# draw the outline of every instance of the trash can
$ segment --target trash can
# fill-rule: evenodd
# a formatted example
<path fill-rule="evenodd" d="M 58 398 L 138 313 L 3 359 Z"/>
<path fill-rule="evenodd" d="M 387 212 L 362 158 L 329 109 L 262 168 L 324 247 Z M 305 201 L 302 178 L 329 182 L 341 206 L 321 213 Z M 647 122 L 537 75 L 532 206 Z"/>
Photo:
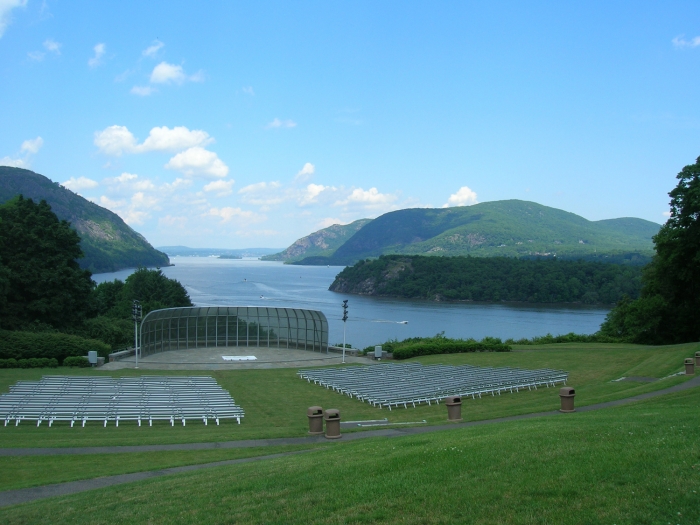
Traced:
<path fill-rule="evenodd" d="M 312 406 L 307 409 L 307 414 L 309 421 L 309 434 L 316 435 L 323 434 L 323 411 L 322 407 L 318 406 Z"/>
<path fill-rule="evenodd" d="M 562 387 L 560 391 L 559 395 L 561 399 L 561 405 L 560 412 L 564 412 L 566 413 L 575 411 L 574 405 L 575 389 L 570 387 Z"/>
<path fill-rule="evenodd" d="M 447 407 L 448 415 L 448 421 L 462 421 L 461 412 L 461 396 L 450 396 L 444 399 Z"/>
<path fill-rule="evenodd" d="M 375 346 L 374 351 L 374 358 L 378 360 L 381 360 L 383 353 L 382 346 Z"/>
<path fill-rule="evenodd" d="M 686 358 L 685 361 L 685 375 L 694 375 L 695 371 L 694 369 L 695 367 L 694 359 L 692 358 Z"/>
<path fill-rule="evenodd" d="M 91 366 L 95 366 L 97 365 L 98 359 L 97 351 L 89 351 L 88 354 L 88 360 Z"/>
<path fill-rule="evenodd" d="M 696 352 L 695 355 L 695 365 L 696 367 L 700 367 L 700 352 Z"/>
<path fill-rule="evenodd" d="M 340 428 L 340 417 L 339 410 L 335 409 L 327 409 L 324 414 L 324 418 L 326 426 L 325 437 L 329 439 L 337 439 L 341 437 Z"/>

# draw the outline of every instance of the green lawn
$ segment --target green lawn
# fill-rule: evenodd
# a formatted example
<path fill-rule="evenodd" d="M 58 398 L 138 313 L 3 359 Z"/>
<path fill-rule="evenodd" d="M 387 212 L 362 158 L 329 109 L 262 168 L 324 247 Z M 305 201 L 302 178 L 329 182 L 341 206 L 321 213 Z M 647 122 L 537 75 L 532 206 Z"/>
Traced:
<path fill-rule="evenodd" d="M 574 523 L 607 524 L 696 524 L 700 522 L 700 388 L 693 389 L 616 408 L 459 429 L 407 437 L 336 443 L 321 451 L 253 464 L 236 465 L 171 476 L 12 507 L 0 511 L 0 522 L 9 524 L 76 523 L 244 523 L 279 524 L 307 523 L 510 524 Z"/>
<path fill-rule="evenodd" d="M 39 427 L 27 422 L 0 428 L 0 447 L 39 447 L 106 446 L 224 441 L 244 439 L 304 436 L 307 430 L 306 408 L 313 405 L 340 409 L 343 420 L 357 420 L 387 417 L 394 423 L 427 420 L 429 424 L 445 423 L 446 413 L 444 405 L 403 409 L 381 410 L 299 379 L 294 369 L 262 369 L 257 370 L 228 371 L 162 372 L 147 371 L 147 375 L 213 375 L 244 409 L 246 414 L 241 425 L 227 420 L 219 426 L 191 422 L 185 427 L 161 422 L 151 427 L 122 422 L 118 428 L 111 425 L 104 429 L 100 423 L 89 424 L 84 428 L 70 428 L 67 423 L 55 423 L 51 429 L 45 424 Z M 698 344 L 652 347 L 634 345 L 572 344 L 516 347 L 511 353 L 487 353 L 428 356 L 414 359 L 422 363 L 469 364 L 493 366 L 508 366 L 534 369 L 544 367 L 562 369 L 570 373 L 569 385 L 576 387 L 578 406 L 613 400 L 667 387 L 687 379 L 683 375 L 652 383 L 610 382 L 623 376 L 648 376 L 662 378 L 683 369 L 683 360 L 700 348 Z M 553 410 L 559 407 L 558 389 L 541 388 L 537 390 L 464 401 L 462 408 L 464 420 L 479 420 L 519 414 Z M 19 379 L 38 379 L 44 374 L 58 374 L 57 370 L 0 370 L 0 391 L 5 391 Z M 125 370 L 111 373 L 88 369 L 71 369 L 69 375 L 106 374 L 115 376 L 140 375 L 143 371 Z"/>
<path fill-rule="evenodd" d="M 122 474 L 228 460 L 269 455 L 291 451 L 321 448 L 328 445 L 324 443 L 319 445 L 256 447 L 247 448 L 189 451 L 148 452 L 138 453 L 41 456 L 0 457 L 0 471 L 4 474 L 0 478 L 0 491 Z"/>

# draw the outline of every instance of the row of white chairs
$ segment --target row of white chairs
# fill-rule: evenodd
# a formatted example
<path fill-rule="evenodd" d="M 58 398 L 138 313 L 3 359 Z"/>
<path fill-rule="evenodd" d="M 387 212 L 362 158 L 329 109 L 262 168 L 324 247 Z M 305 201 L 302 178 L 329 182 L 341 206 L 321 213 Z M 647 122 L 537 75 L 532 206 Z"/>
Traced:
<path fill-rule="evenodd" d="M 532 390 L 542 386 L 548 387 L 567 383 L 568 372 L 548 369 L 530 370 L 511 368 L 494 368 L 490 367 L 435 365 L 424 366 L 419 363 L 406 363 L 351 367 L 298 370 L 298 374 L 301 378 L 368 403 L 380 408 L 385 407 L 389 408 L 402 406 L 438 403 L 447 397 L 452 396 L 479 398 L 484 394 L 499 395 L 503 392 L 518 392 L 522 389 Z"/>
<path fill-rule="evenodd" d="M 56 421 L 67 421 L 72 428 L 78 421 L 84 426 L 89 421 L 101 421 L 105 427 L 112 420 L 117 427 L 120 421 L 137 421 L 140 427 L 143 421 L 148 421 L 150 426 L 157 420 L 170 421 L 172 427 L 178 420 L 185 426 L 187 420 L 202 420 L 206 426 L 211 419 L 218 425 L 221 419 L 233 418 L 240 424 L 244 412 L 227 391 L 223 390 L 213 378 L 204 376 L 180 377 L 147 376 L 118 378 L 102 377 L 45 376 L 39 381 L 19 381 L 10 388 L 10 393 L 0 396 L 0 418 L 4 419 L 5 427 L 13 420 L 17 426 L 23 420 L 36 421 L 38 426 L 45 420 L 50 427 Z"/>

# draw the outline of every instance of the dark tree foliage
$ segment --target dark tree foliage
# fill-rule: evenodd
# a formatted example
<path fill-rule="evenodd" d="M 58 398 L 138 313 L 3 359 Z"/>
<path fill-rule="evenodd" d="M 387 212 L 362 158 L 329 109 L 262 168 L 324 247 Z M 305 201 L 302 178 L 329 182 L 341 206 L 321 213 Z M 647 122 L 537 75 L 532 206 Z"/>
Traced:
<path fill-rule="evenodd" d="M 700 156 L 694 164 L 686 166 L 677 176 L 678 184 L 669 194 L 671 198 L 670 209 L 671 216 L 654 238 L 656 253 L 652 261 L 644 270 L 642 295 L 637 301 L 623 300 L 611 311 L 601 329 L 602 333 L 642 343 L 665 344 L 700 341 Z"/>
<path fill-rule="evenodd" d="M 525 260 L 503 257 L 486 258 L 468 257 L 438 257 L 389 255 L 372 261 L 360 261 L 355 266 L 344 269 L 330 288 L 334 291 L 374 295 L 437 300 L 500 301 L 512 301 L 537 303 L 579 302 L 587 304 L 614 304 L 625 295 L 638 296 L 641 285 L 641 268 L 634 266 L 577 261 L 541 260 Z"/>
<path fill-rule="evenodd" d="M 80 323 L 88 313 L 90 293 L 93 285 L 90 272 L 81 269 L 76 261 L 82 256 L 79 237 L 67 221 L 59 221 L 47 203 L 43 200 L 38 204 L 20 196 L 0 206 L 0 259 L 7 272 L 7 296 L 0 319 L 0 327 L 16 330 L 38 324 L 58 328 L 72 327 Z"/>
<path fill-rule="evenodd" d="M 133 300 L 137 300 L 141 303 L 144 316 L 152 310 L 167 308 L 193 306 L 187 291 L 179 281 L 166 277 L 160 268 L 153 270 L 145 268 L 139 268 L 123 282 L 117 281 L 102 283 L 95 288 L 94 296 L 98 314 L 115 318 L 130 319 Z"/>

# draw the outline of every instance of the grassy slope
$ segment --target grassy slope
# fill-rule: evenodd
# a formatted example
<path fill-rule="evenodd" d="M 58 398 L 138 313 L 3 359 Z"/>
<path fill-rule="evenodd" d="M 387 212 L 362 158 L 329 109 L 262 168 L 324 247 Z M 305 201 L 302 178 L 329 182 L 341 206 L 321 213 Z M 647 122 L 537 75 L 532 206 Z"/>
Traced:
<path fill-rule="evenodd" d="M 700 523 L 700 389 L 695 389 L 615 409 L 469 428 L 411 437 L 340 443 L 314 454 L 171 476 L 119 487 L 41 501 L 0 510 L 0 520 L 7 524 L 74 523 L 394 523 L 437 524 L 470 523 L 484 524 L 601 523 L 611 524 Z"/>
<path fill-rule="evenodd" d="M 17 426 L 0 427 L 0 447 L 39 447 L 106 446 L 223 441 L 246 439 L 303 436 L 307 430 L 306 408 L 314 405 L 340 409 L 343 420 L 357 420 L 387 417 L 393 422 L 412 422 L 425 420 L 430 424 L 442 424 L 445 420 L 444 406 L 423 406 L 407 409 L 381 410 L 299 379 L 293 369 L 199 372 L 161 372 L 147 371 L 148 375 L 212 375 L 247 412 L 241 426 L 227 420 L 219 426 L 192 423 L 185 426 L 172 427 L 166 422 L 154 423 L 153 427 L 137 427 L 135 422 L 104 428 L 98 421 L 79 428 L 72 428 L 66 423 L 55 423 L 52 428 L 24 423 Z M 508 366 L 526 368 L 552 368 L 570 371 L 569 384 L 576 387 L 578 406 L 618 399 L 663 388 L 683 381 L 685 377 L 674 377 L 653 383 L 610 382 L 618 377 L 635 375 L 663 378 L 682 369 L 683 359 L 691 355 L 700 347 L 696 344 L 655 347 L 633 345 L 563 344 L 538 347 L 521 347 L 510 353 L 459 354 L 421 357 L 415 360 L 423 363 L 468 364 L 488 366 Z M 542 388 L 538 390 L 465 401 L 463 413 L 466 420 L 480 420 L 512 415 L 552 410 L 558 408 L 559 399 L 554 389 Z M 43 373 L 56 374 L 55 370 L 16 370 L 0 370 L 0 390 L 4 392 L 18 379 L 38 379 Z M 113 376 L 140 375 L 136 370 L 112 372 Z M 97 372 L 74 369 L 70 374 L 93 374 Z"/>
<path fill-rule="evenodd" d="M 407 209 L 385 214 L 374 220 L 359 231 L 335 252 L 333 259 L 348 264 L 357 260 L 389 253 L 491 256 L 495 255 L 522 256 L 538 253 L 555 253 L 561 256 L 631 252 L 638 251 L 651 254 L 653 250 L 651 238 L 659 229 L 659 225 L 636 218 L 625 218 L 594 222 L 571 213 L 526 201 L 509 200 L 483 203 L 471 206 L 442 209 Z"/>

